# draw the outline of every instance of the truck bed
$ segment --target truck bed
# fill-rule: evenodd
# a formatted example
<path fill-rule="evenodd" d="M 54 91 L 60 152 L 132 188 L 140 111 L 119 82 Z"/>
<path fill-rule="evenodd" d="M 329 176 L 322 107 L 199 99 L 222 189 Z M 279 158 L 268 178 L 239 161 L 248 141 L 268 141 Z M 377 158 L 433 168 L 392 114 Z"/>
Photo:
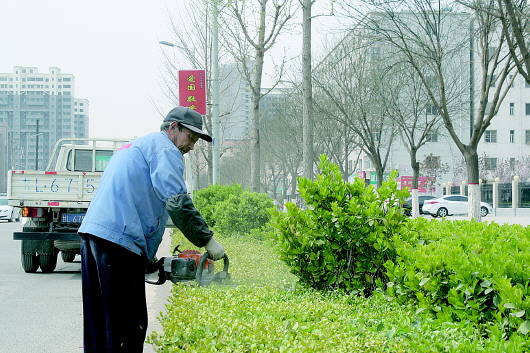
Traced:
<path fill-rule="evenodd" d="M 68 207 L 87 208 L 98 186 L 102 173 L 100 172 L 70 172 L 11 170 L 8 175 L 7 195 L 9 200 L 9 205 L 21 207 L 23 206 L 56 207 Z"/>

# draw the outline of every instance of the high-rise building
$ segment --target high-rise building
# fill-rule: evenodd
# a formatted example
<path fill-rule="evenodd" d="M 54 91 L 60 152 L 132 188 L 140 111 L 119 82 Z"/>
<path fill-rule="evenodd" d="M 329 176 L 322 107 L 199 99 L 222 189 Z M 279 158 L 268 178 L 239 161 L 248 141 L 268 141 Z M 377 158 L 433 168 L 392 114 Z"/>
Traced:
<path fill-rule="evenodd" d="M 12 73 L 0 73 L 0 124 L 6 127 L 7 150 L 0 155 L 0 168 L 15 169 L 42 169 L 46 167 L 51 151 L 56 141 L 62 138 L 88 137 L 88 99 L 76 99 L 74 94 L 75 78 L 72 74 L 62 73 L 60 68 L 50 66 L 47 73 L 40 73 L 36 67 L 29 67 L 15 66 Z M 5 184 L 0 178 L 0 188 L 5 188 Z"/>
<path fill-rule="evenodd" d="M 248 84 L 245 80 L 241 72 L 240 64 L 227 64 L 220 67 L 220 86 L 221 136 L 222 144 L 226 146 L 239 145 L 241 141 L 248 139 L 249 134 L 251 93 Z"/>
<path fill-rule="evenodd" d="M 6 161 L 7 159 L 8 144 L 7 143 L 7 124 L 3 123 L 0 123 L 0 161 Z M 7 178 L 7 174 L 8 168 L 6 163 L 0 163 L 0 193 L 6 193 Z"/>

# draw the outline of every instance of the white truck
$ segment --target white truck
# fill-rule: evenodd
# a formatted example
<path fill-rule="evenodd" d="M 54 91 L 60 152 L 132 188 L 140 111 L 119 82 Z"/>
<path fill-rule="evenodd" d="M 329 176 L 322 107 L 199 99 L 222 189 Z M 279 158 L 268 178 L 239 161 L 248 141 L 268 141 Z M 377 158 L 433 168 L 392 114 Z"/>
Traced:
<path fill-rule="evenodd" d="M 21 260 L 24 271 L 30 273 L 36 272 L 40 266 L 42 272 L 54 272 L 59 251 L 64 262 L 72 262 L 80 250 L 80 240 L 77 231 L 100 181 L 101 176 L 112 155 L 128 140 L 122 139 L 107 139 L 76 138 L 72 139 L 62 139 L 57 142 L 45 171 L 19 170 L 8 171 L 7 196 L 9 205 L 22 208 L 23 226 L 21 232 L 14 232 L 13 238 L 21 241 Z"/>

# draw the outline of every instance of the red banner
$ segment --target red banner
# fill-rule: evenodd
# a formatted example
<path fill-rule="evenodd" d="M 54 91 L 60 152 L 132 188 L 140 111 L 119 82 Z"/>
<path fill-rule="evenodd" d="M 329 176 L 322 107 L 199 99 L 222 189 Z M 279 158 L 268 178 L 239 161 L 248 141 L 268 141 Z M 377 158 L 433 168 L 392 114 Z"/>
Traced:
<path fill-rule="evenodd" d="M 206 70 L 179 70 L 179 105 L 181 106 L 188 107 L 196 111 L 202 115 L 206 114 Z"/>
<path fill-rule="evenodd" d="M 420 176 L 419 178 L 418 176 L 418 192 L 421 193 L 425 193 L 429 190 L 429 185 L 433 178 L 424 177 Z M 412 181 L 413 177 L 411 176 L 402 176 L 400 177 L 401 185 L 401 190 L 405 187 L 412 188 Z"/>

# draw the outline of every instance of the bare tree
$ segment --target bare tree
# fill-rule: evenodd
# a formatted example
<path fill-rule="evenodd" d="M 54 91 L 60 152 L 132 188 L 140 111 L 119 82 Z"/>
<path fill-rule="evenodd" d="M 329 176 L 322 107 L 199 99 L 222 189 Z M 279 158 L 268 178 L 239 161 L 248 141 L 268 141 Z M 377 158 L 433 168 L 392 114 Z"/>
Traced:
<path fill-rule="evenodd" d="M 251 92 L 250 146 L 251 154 L 251 189 L 256 192 L 260 192 L 260 129 L 259 125 L 260 109 L 260 100 L 263 95 L 261 91 L 264 62 L 266 52 L 270 50 L 276 42 L 278 35 L 288 26 L 288 22 L 292 18 L 293 0 L 268 0 L 242 1 L 232 0 L 221 15 L 225 25 L 223 33 L 224 44 L 240 64 L 244 77 L 247 82 Z M 280 77 L 283 70 L 283 63 L 280 67 Z M 277 82 L 271 86 L 276 86 Z"/>
<path fill-rule="evenodd" d="M 510 53 L 519 73 L 523 76 L 527 83 L 530 84 L 530 43 L 528 39 L 528 31 L 530 24 L 530 6 L 527 0 L 498 0 L 494 2 L 490 1 L 464 0 L 459 0 L 457 2 L 476 11 L 485 12 L 499 19 L 501 23 Z"/>
<path fill-rule="evenodd" d="M 506 38 L 504 33 L 498 30 L 498 19 L 485 12 L 479 12 L 474 15 L 452 12 L 443 1 L 419 0 L 405 2 L 383 1 L 368 1 L 374 11 L 363 19 L 367 28 L 393 47 L 400 55 L 412 65 L 418 74 L 433 104 L 442 117 L 445 127 L 465 159 L 467 168 L 470 194 L 469 217 L 480 221 L 480 204 L 479 175 L 477 147 L 484 132 L 497 112 L 511 84 L 505 84 L 508 76 L 514 65 L 506 48 Z M 454 114 L 451 105 L 451 87 L 458 85 L 469 86 L 472 93 L 470 99 L 470 136 L 459 135 L 457 118 L 461 114 Z M 467 75 L 455 75 L 455 70 L 462 71 L 469 67 L 469 81 L 467 85 L 461 79 Z M 359 15 L 349 2 L 344 2 L 344 8 L 355 11 L 353 15 Z M 480 82 L 475 84 L 474 79 L 478 75 Z M 471 61 L 466 67 L 465 62 L 469 60 L 471 54 Z M 427 64 L 431 69 L 425 70 Z M 474 70 L 478 66 L 477 74 Z"/>
<path fill-rule="evenodd" d="M 422 82 L 414 69 L 406 62 L 393 64 L 390 57 L 389 59 L 390 66 L 385 77 L 388 89 L 384 92 L 387 92 L 381 100 L 389 114 L 390 118 L 394 120 L 398 128 L 403 143 L 409 154 L 411 167 L 413 171 L 412 186 L 412 217 L 419 217 L 418 181 L 420 174 L 420 161 L 418 161 L 418 153 L 420 148 L 426 144 L 432 136 L 436 136 L 442 119 L 436 110 L 431 109 L 430 99 L 425 92 Z"/>
<path fill-rule="evenodd" d="M 445 174 L 450 170 L 450 166 L 446 163 L 442 163 L 439 156 L 434 156 L 431 152 L 429 155 L 423 156 L 425 157 L 420 163 L 420 169 L 425 177 L 427 177 L 427 186 L 431 191 L 434 189 L 436 180 L 444 174 Z"/>
<path fill-rule="evenodd" d="M 397 131 L 394 122 L 388 118 L 388 113 L 383 105 L 379 104 L 380 100 L 384 95 L 385 83 L 383 79 L 383 71 L 376 55 L 369 49 L 363 39 L 359 40 L 356 30 L 352 30 L 323 61 L 317 68 L 314 78 L 315 88 L 319 94 L 317 102 L 318 108 L 322 115 L 340 122 L 356 135 L 359 146 L 370 158 L 376 171 L 378 187 L 383 179 L 383 175 L 388 161 L 392 143 Z"/>
<path fill-rule="evenodd" d="M 289 194 L 293 196 L 296 194 L 297 184 L 297 179 L 303 158 L 302 144 L 303 140 L 302 128 L 302 113 L 301 94 L 301 90 L 293 90 L 291 93 L 286 95 L 284 101 L 274 108 L 275 114 L 265 117 L 262 122 L 263 152 L 263 164 L 270 175 L 264 179 L 269 182 L 268 189 L 272 191 L 270 185 L 282 185 L 283 195 L 276 195 L 276 199 L 281 202 Z M 276 194 L 273 190 L 272 194 Z"/>

